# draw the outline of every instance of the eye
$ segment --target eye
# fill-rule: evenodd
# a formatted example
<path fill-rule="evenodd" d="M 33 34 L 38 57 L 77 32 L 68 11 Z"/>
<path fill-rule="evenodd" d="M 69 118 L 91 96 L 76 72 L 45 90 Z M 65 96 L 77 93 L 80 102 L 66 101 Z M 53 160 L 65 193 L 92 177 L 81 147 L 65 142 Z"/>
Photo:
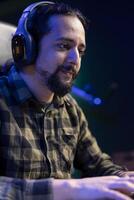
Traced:
<path fill-rule="evenodd" d="M 69 50 L 71 48 L 69 44 L 67 43 L 58 43 L 57 46 L 59 50 Z"/>

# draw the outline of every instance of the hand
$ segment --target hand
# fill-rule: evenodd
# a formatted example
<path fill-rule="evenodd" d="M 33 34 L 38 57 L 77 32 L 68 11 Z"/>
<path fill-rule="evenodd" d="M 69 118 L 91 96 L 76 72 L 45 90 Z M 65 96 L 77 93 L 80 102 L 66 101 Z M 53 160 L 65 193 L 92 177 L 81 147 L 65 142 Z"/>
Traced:
<path fill-rule="evenodd" d="M 116 176 L 107 176 L 103 177 L 99 177 L 89 178 L 79 179 L 59 180 L 54 180 L 53 186 L 54 196 L 54 200 L 69 200 L 67 199 L 76 200 L 90 200 L 101 199 L 106 200 L 104 199 L 121 200 L 131 200 L 130 196 L 134 191 L 134 178 L 122 177 L 121 178 Z"/>

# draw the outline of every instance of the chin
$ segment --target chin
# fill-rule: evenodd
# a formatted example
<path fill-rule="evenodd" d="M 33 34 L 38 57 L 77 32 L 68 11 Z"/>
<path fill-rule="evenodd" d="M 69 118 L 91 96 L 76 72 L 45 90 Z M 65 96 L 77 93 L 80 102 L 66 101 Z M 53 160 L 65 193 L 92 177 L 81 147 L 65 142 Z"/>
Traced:
<path fill-rule="evenodd" d="M 60 77 L 56 74 L 52 74 L 54 75 L 51 75 L 47 81 L 47 85 L 50 90 L 58 96 L 59 96 L 63 97 L 64 96 L 71 91 L 72 83 L 73 85 L 73 81 L 72 79 L 68 80 L 70 79 L 64 79 L 64 77 Z"/>
<path fill-rule="evenodd" d="M 55 85 L 57 86 L 53 87 L 53 92 L 57 95 L 61 97 L 65 96 L 65 95 L 71 91 L 72 85 L 71 83 L 67 84 L 64 83 L 63 85 L 62 83 L 59 85 Z"/>

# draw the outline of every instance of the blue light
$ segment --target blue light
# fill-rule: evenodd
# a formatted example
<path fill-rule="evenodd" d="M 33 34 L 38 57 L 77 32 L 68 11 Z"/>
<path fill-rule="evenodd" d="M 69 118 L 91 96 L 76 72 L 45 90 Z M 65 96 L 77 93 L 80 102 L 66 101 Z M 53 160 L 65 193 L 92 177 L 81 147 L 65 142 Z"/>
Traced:
<path fill-rule="evenodd" d="M 72 94 L 73 94 L 81 98 L 86 101 L 91 105 L 93 105 L 98 106 L 102 104 L 102 99 L 98 97 L 93 96 L 95 95 L 90 94 L 79 88 L 75 86 L 73 86 L 72 89 Z"/>
<path fill-rule="evenodd" d="M 100 98 L 96 97 L 96 99 L 95 97 L 93 101 L 95 105 L 99 105 L 102 104 L 102 100 Z"/>

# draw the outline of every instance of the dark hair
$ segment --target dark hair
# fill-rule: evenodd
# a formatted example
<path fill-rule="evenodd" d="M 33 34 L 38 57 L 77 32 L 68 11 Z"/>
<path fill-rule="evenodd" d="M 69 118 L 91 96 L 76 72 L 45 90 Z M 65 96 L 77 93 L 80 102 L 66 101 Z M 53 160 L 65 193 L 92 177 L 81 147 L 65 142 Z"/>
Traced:
<path fill-rule="evenodd" d="M 46 6 L 40 5 L 35 8 L 30 14 L 30 16 L 28 16 L 27 27 L 28 30 L 32 35 L 36 41 L 37 42 L 46 34 L 50 32 L 50 27 L 48 23 L 50 17 L 56 15 L 72 16 L 76 16 L 80 20 L 83 25 L 84 29 L 87 30 L 88 26 L 88 21 L 78 9 L 75 9 L 68 5 L 63 3 L 53 3 L 55 4 L 50 4 Z"/>

